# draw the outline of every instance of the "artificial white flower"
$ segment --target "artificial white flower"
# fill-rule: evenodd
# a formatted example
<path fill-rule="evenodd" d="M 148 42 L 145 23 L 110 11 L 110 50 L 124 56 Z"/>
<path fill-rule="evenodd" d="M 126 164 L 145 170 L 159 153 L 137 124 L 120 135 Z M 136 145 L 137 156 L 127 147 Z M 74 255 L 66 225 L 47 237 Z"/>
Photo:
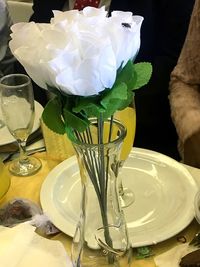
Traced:
<path fill-rule="evenodd" d="M 11 51 L 24 67 L 30 77 L 41 87 L 47 89 L 47 85 L 58 89 L 68 94 L 84 96 L 96 95 L 101 92 L 106 88 L 112 88 L 116 78 L 118 68 L 125 66 L 129 59 L 134 59 L 138 52 L 140 45 L 140 30 L 143 18 L 139 16 L 133 16 L 131 12 L 119 12 L 121 11 L 112 12 L 111 17 L 108 17 L 104 7 L 100 8 L 87 7 L 80 11 L 75 10 L 63 12 L 59 11 L 54 11 L 54 16 L 49 24 L 43 24 L 31 22 L 29 23 L 20 23 L 16 24 L 11 27 L 12 31 L 10 45 Z"/>

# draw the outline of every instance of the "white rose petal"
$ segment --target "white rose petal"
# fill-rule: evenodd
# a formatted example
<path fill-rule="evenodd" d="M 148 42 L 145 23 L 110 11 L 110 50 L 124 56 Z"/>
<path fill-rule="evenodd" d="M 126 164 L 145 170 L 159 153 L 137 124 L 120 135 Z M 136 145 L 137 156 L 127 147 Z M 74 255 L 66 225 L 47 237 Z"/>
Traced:
<path fill-rule="evenodd" d="M 54 10 L 53 12 L 54 16 L 51 20 L 51 24 L 56 24 L 61 22 L 62 23 L 63 21 L 72 22 L 77 20 L 79 16 L 79 14 L 78 10 L 73 10 L 62 12 L 63 11 Z"/>
<path fill-rule="evenodd" d="M 52 60 L 48 62 L 47 63 L 51 69 L 58 73 L 62 71 L 66 68 L 73 66 L 76 66 L 80 64 L 80 59 L 79 55 L 78 50 L 76 50 L 71 52 L 67 51 L 62 51 L 57 57 Z"/>
<path fill-rule="evenodd" d="M 104 19 L 107 15 L 107 11 L 105 11 L 105 6 L 104 6 L 100 8 L 96 8 L 88 6 L 84 8 L 82 12 L 83 15 L 87 17 L 91 17 L 89 18 L 93 17 L 99 20 L 102 19 Z"/>

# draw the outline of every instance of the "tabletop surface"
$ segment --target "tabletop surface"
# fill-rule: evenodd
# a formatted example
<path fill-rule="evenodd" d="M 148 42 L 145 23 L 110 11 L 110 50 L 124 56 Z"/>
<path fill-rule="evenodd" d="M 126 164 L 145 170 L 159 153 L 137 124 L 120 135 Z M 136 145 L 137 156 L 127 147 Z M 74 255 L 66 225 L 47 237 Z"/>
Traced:
<path fill-rule="evenodd" d="M 47 175 L 59 162 L 57 161 L 48 159 L 46 152 L 38 153 L 34 155 L 39 158 L 42 162 L 42 169 L 36 174 L 32 176 L 28 177 L 19 177 L 11 176 L 11 185 L 5 197 L 1 200 L 1 205 L 5 203 L 14 198 L 24 198 L 29 199 L 33 201 L 38 204 L 40 204 L 40 189 L 43 182 Z M 164 252 L 178 244 L 177 237 L 180 236 L 184 236 L 188 242 L 190 241 L 198 230 L 200 230 L 200 226 L 198 224 L 194 219 L 190 225 L 179 234 L 167 240 L 162 242 L 155 245 L 150 246 L 153 256 L 145 259 L 140 260 L 136 259 L 133 259 L 132 266 L 137 267 L 143 266 L 148 267 L 155 267 L 154 256 L 158 256 L 159 254 Z M 62 232 L 53 237 L 53 239 L 61 241 L 66 249 L 68 254 L 70 255 L 71 243 L 72 239 Z M 188 170 L 191 174 L 197 183 L 200 188 L 200 169 L 195 168 L 184 165 Z M 134 255 L 136 255 L 136 249 L 134 249 Z"/>

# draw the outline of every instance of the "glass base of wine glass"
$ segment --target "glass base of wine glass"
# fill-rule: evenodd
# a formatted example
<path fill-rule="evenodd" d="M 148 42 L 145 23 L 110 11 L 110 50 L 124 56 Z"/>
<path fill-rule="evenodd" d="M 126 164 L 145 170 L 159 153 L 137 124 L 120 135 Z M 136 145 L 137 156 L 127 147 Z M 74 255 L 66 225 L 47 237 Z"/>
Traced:
<path fill-rule="evenodd" d="M 10 162 L 9 168 L 8 168 L 11 173 L 16 176 L 29 176 L 34 174 L 38 172 L 40 169 L 42 165 L 41 161 L 38 159 L 34 157 L 28 157 L 25 161 L 21 162 L 20 163 L 19 159 L 16 159 Z"/>
<path fill-rule="evenodd" d="M 119 198 L 121 205 L 122 208 L 126 208 L 133 204 L 135 200 L 135 196 L 132 190 L 129 189 L 125 187 L 123 187 L 123 191 L 119 194 Z"/>

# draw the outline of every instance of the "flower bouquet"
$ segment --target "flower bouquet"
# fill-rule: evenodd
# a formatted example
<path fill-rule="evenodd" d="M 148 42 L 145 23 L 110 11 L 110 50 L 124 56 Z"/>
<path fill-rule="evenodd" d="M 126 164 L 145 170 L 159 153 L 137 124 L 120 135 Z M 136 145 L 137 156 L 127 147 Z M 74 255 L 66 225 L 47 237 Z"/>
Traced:
<path fill-rule="evenodd" d="M 99 258 L 106 258 L 106 262 L 113 266 L 120 266 L 120 258 L 128 265 L 130 248 L 123 213 L 118 202 L 117 181 L 120 149 L 126 134 L 126 129 L 114 116 L 115 112 L 124 109 L 131 103 L 134 91 L 146 84 L 149 80 L 152 72 L 151 63 L 133 63 L 140 46 L 140 30 L 143 19 L 141 16 L 135 16 L 130 12 L 113 11 L 109 18 L 104 6 L 99 9 L 87 7 L 80 11 L 75 10 L 64 12 L 54 10 L 54 16 L 49 24 L 29 23 L 19 23 L 12 26 L 12 31 L 10 45 L 11 50 L 33 80 L 41 87 L 53 93 L 55 97 L 49 101 L 44 110 L 42 117 L 45 124 L 53 131 L 60 134 L 66 133 L 73 144 L 76 152 L 79 165 L 82 184 L 82 199 L 80 219 L 75 233 L 72 254 L 74 266 L 88 266 L 88 258 L 93 258 L 93 267 L 96 260 L 97 267 L 103 265 L 105 259 L 99 262 Z M 99 248 L 102 253 L 98 251 L 98 257 L 93 255 L 94 248 Z M 97 217 L 99 218 L 96 223 L 90 223 Z"/>

